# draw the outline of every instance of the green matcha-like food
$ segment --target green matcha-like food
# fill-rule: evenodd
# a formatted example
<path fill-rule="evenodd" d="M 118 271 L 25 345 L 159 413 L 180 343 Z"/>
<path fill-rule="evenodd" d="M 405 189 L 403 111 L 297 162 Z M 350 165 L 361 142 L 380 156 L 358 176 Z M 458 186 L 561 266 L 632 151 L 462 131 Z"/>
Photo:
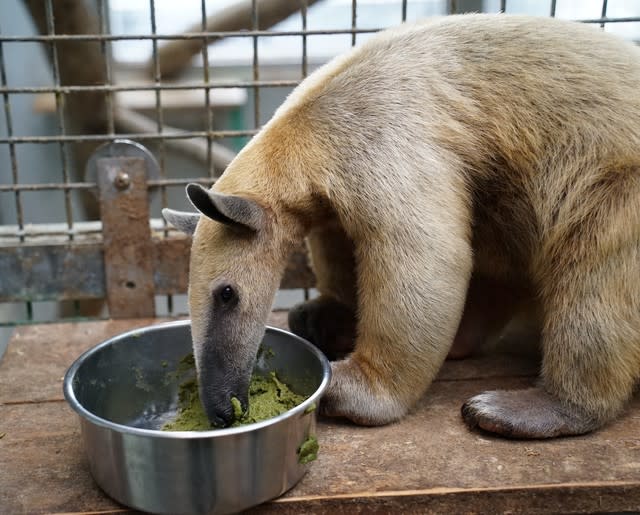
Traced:
<path fill-rule="evenodd" d="M 231 400 L 231 404 L 233 409 L 234 417 L 236 420 L 241 419 L 243 413 L 241 404 L 238 398 L 232 396 Z"/>
<path fill-rule="evenodd" d="M 249 410 L 243 414 L 239 399 L 233 397 L 230 402 L 233 408 L 235 419 L 232 427 L 250 424 L 275 417 L 296 406 L 303 402 L 307 397 L 295 393 L 285 384 L 280 381 L 273 371 L 267 376 L 262 376 L 254 373 L 251 379 L 249 391 Z M 175 419 L 165 424 L 161 429 L 165 431 L 204 431 L 213 429 L 205 413 L 201 403 L 196 379 L 191 379 L 182 383 L 179 388 L 179 406 L 178 413 Z"/>
<path fill-rule="evenodd" d="M 317 459 L 318 452 L 319 448 L 317 437 L 313 436 L 309 436 L 306 441 L 302 444 L 298 450 L 298 460 L 300 464 L 306 464 Z"/>

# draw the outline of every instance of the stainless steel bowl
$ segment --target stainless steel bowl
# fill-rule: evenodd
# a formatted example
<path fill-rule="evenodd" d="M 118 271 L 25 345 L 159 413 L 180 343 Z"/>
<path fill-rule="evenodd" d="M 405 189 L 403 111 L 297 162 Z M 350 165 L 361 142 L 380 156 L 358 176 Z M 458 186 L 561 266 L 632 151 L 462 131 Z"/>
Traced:
<path fill-rule="evenodd" d="M 113 337 L 81 355 L 69 369 L 64 380 L 64 395 L 80 418 L 81 430 L 92 474 L 99 486 L 114 499 L 128 506 L 149 512 L 167 514 L 204 514 L 237 512 L 281 495 L 300 480 L 309 465 L 300 463 L 298 451 L 302 443 L 315 434 L 317 411 L 320 399 L 330 380 L 330 366 L 324 355 L 308 342 L 286 331 L 268 327 L 262 345 L 274 352 L 263 352 L 256 366 L 261 371 L 273 370 L 298 393 L 310 396 L 306 401 L 276 418 L 246 426 L 201 432 L 163 432 L 158 429 L 177 412 L 178 381 L 169 374 L 191 350 L 190 321 L 181 321 L 145 327 Z"/>

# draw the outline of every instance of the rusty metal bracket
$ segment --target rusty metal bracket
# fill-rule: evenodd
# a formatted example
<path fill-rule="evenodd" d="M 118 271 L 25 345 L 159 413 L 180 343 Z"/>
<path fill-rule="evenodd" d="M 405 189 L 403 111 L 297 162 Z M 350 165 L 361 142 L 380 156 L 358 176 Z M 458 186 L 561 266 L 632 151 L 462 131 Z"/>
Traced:
<path fill-rule="evenodd" d="M 153 267 L 153 248 L 149 223 L 149 203 L 147 191 L 147 173 L 144 157 L 106 157 L 97 159 L 97 175 L 101 216 L 102 222 L 106 289 L 110 317 L 118 318 L 154 317 L 155 313 Z"/>

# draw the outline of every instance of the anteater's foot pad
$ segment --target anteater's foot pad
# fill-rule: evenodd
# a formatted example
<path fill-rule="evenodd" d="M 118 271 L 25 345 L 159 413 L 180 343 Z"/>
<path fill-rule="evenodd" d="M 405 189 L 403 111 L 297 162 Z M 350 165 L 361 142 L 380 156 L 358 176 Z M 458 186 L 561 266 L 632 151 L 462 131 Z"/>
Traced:
<path fill-rule="evenodd" d="M 539 388 L 510 391 L 488 391 L 469 399 L 462 407 L 462 416 L 467 425 L 472 428 L 477 428 L 509 438 L 535 439 L 550 438 L 559 436 L 583 434 L 596 428 L 599 424 L 576 408 L 564 404 L 558 399 Z"/>

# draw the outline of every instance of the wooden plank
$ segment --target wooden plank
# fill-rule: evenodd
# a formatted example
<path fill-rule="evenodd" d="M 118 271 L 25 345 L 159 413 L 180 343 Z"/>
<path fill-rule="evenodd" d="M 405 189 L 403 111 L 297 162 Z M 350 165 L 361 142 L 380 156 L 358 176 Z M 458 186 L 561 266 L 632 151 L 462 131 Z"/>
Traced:
<path fill-rule="evenodd" d="M 188 290 L 188 277 L 191 242 L 191 238 L 185 237 L 177 237 L 175 238 L 154 240 L 153 262 L 155 290 L 157 294 L 165 294 L 186 293 Z"/>
<path fill-rule="evenodd" d="M 618 422 L 606 429 L 603 435 L 544 442 L 505 441 L 447 430 L 456 425 L 450 405 L 436 401 L 422 407 L 405 422 L 384 428 L 355 428 L 346 424 L 322 422 L 317 432 L 322 446 L 319 458 L 299 484 L 286 495 L 255 512 L 311 513 L 360 512 L 382 513 L 392 508 L 401 512 L 415 511 L 492 513 L 504 511 L 535 513 L 613 511 L 629 511 L 639 508 L 637 421 L 632 428 Z M 120 509 L 119 505 L 103 495 L 91 480 L 81 445 L 75 417 L 63 402 L 0 406 L 0 426 L 6 435 L 0 442 L 0 467 L 4 471 L 0 496 L 3 513 L 82 512 Z M 445 383 L 436 384 L 437 397 L 447 397 Z M 460 397 L 470 392 L 462 390 L 455 393 Z"/>
<path fill-rule="evenodd" d="M 67 244 L 54 245 L 26 245 L 11 247 L 0 247 L 0 302 L 26 301 L 99 298 L 104 296 L 104 278 L 102 249 L 99 244 Z"/>
<path fill-rule="evenodd" d="M 16 327 L 0 365 L 0 404 L 12 404 L 58 401 L 63 400 L 62 381 L 67 369 L 82 352 L 119 333 L 161 321 L 160 319 L 137 319 L 88 323 L 68 323 L 42 324 Z"/>
<path fill-rule="evenodd" d="M 455 492 L 483 490 L 528 489 L 542 493 L 551 485 L 580 485 L 633 484 L 640 489 L 640 403 L 636 400 L 627 415 L 599 432 L 579 437 L 542 441 L 507 440 L 468 430 L 462 422 L 459 411 L 462 402 L 471 395 L 488 388 L 514 388 L 528 386 L 532 380 L 506 378 L 486 380 L 452 382 L 436 381 L 413 412 L 399 423 L 377 428 L 362 428 L 326 419 L 320 426 L 321 454 L 317 464 L 285 498 L 367 497 L 382 492 L 437 492 L 439 488 Z M 592 504 L 592 511 L 607 510 Z M 629 506 L 625 509 L 639 509 L 640 505 Z M 594 502 L 599 497 L 594 487 Z"/>
<path fill-rule="evenodd" d="M 458 412 L 464 399 L 485 389 L 526 387 L 534 382 L 536 363 L 515 355 L 495 354 L 445 364 L 440 376 L 410 415 L 398 423 L 378 428 L 358 427 L 338 420 L 322 419 L 317 427 L 321 448 L 319 457 L 299 484 L 282 497 L 253 511 L 257 513 L 323 513 L 454 512 L 573 513 L 640 510 L 640 398 L 635 398 L 622 418 L 592 435 L 546 441 L 506 440 L 467 430 Z M 78 421 L 61 399 L 61 374 L 81 351 L 116 333 L 146 324 L 150 321 L 122 321 L 19 327 L 0 366 L 0 433 L 7 433 L 0 441 L 0 503 L 3 513 L 90 512 L 116 513 L 125 509 L 104 496 L 90 479 L 78 434 Z M 284 324 L 286 313 L 278 313 L 276 322 Z"/>
<path fill-rule="evenodd" d="M 16 302 L 25 301 L 105 298 L 104 254 L 101 242 L 92 237 L 87 241 L 54 243 L 0 245 L 0 302 Z M 187 293 L 191 239 L 181 236 L 167 238 L 153 237 L 152 242 L 152 256 L 153 278 L 155 293 L 161 295 Z M 306 250 L 302 246 L 292 253 L 281 282 L 281 289 L 309 288 L 314 286 L 315 278 L 307 263 Z"/>
<path fill-rule="evenodd" d="M 246 514 L 261 514 L 296 515 L 301 513 L 318 515 L 349 514 L 441 514 L 446 513 L 485 514 L 494 513 L 517 514 L 542 514 L 627 513 L 636 513 L 635 508 L 630 512 L 628 508 L 640 506 L 637 483 L 621 483 L 604 485 L 600 483 L 576 485 L 546 485 L 543 489 L 536 487 L 473 489 L 455 489 L 439 488 L 417 491 L 381 492 L 330 497 L 284 498 L 247 510 Z M 597 498 L 593 497 L 597 490 Z"/>
<path fill-rule="evenodd" d="M 62 382 L 67 369 L 80 354 L 107 339 L 120 333 L 153 324 L 169 321 L 169 319 L 153 319 L 113 320 L 98 322 L 59 323 L 16 327 L 4 356 L 0 363 L 0 404 L 17 404 L 59 401 L 63 400 Z M 267 321 L 268 325 L 287 329 L 287 313 L 283 311 L 275 311 L 270 314 Z"/>
<path fill-rule="evenodd" d="M 7 515 L 22 513 L 27 514 L 110 510 L 121 507 L 105 495 L 94 483 L 84 454 L 77 418 L 64 401 L 49 403 L 13 405 L 0 405 L 0 431 L 6 434 L 0 441 L 0 468 L 3 472 L 0 481 L 0 512 Z"/>

